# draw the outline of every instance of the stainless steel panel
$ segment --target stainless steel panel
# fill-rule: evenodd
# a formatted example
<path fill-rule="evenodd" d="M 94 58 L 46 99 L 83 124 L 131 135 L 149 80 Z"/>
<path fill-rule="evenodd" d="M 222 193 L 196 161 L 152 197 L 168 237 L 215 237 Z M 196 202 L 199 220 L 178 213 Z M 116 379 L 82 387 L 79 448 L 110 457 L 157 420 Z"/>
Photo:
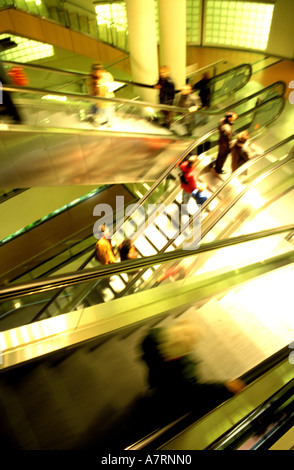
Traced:
<path fill-rule="evenodd" d="M 0 163 L 0 171 L 3 187 L 26 187 L 58 185 L 122 183 L 136 181 L 156 180 L 169 165 L 177 159 L 182 151 L 188 147 L 189 142 L 176 140 L 172 137 L 156 136 L 147 137 L 141 134 L 128 134 L 109 132 L 77 130 L 43 129 L 36 130 L 27 126 L 9 126 L 8 130 L 0 132 L 0 141 L 9 156 L 9 163 L 1 158 Z"/>

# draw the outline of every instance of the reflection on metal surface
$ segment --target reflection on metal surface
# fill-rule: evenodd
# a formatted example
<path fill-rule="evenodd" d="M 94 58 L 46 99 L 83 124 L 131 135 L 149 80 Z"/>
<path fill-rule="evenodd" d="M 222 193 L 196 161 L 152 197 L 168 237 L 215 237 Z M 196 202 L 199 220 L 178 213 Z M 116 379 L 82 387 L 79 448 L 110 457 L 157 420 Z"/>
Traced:
<path fill-rule="evenodd" d="M 1 368 L 9 367 L 25 360 L 29 360 L 97 336 L 103 335 L 130 325 L 139 323 L 145 320 L 170 311 L 181 306 L 188 306 L 212 297 L 218 293 L 227 291 L 257 276 L 261 276 L 273 270 L 288 266 L 294 263 L 294 251 L 225 273 L 202 275 L 200 281 L 197 276 L 187 279 L 184 285 L 179 281 L 166 285 L 160 286 L 153 290 L 151 297 L 149 291 L 133 294 L 131 305 L 129 297 L 120 298 L 100 305 L 87 308 L 6 331 L 0 333 L 0 344 L 2 345 L 3 361 Z"/>

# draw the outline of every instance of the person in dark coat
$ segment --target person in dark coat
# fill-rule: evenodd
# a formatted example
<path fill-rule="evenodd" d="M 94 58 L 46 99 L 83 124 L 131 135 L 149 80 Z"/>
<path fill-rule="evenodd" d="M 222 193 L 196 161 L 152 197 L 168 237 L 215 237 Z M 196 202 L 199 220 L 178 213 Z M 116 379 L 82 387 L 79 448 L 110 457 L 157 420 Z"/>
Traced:
<path fill-rule="evenodd" d="M 203 78 L 193 85 L 193 90 L 199 90 L 199 96 L 201 100 L 202 104 L 202 107 L 208 107 L 210 106 L 211 98 L 210 79 L 208 74 L 204 73 Z"/>
<path fill-rule="evenodd" d="M 160 74 L 159 79 L 156 85 L 154 85 L 154 88 L 159 89 L 159 103 L 161 104 L 168 105 L 172 106 L 174 101 L 175 95 L 175 85 L 170 75 L 170 70 L 168 66 L 161 66 L 160 69 Z M 172 120 L 172 111 L 168 110 L 161 110 L 164 115 L 164 126 L 169 127 Z"/>
<path fill-rule="evenodd" d="M 139 256 L 138 252 L 133 244 L 132 240 L 131 240 L 128 238 L 127 238 L 118 246 L 121 261 L 122 261 L 139 258 L 137 257 Z"/>
<path fill-rule="evenodd" d="M 225 118 L 220 119 L 218 127 L 219 131 L 219 138 L 218 142 L 219 148 L 217 158 L 213 168 L 216 173 L 221 174 L 226 173 L 223 169 L 223 165 L 224 165 L 228 155 L 231 151 L 231 145 L 233 134 L 232 127 L 234 122 L 238 117 L 236 113 L 232 111 L 225 113 Z"/>
<path fill-rule="evenodd" d="M 197 375 L 197 363 L 193 357 L 194 350 L 198 337 L 198 333 L 194 325 L 184 320 L 177 320 L 168 327 L 160 328 L 151 328 L 147 333 L 141 344 L 143 354 L 142 358 L 148 366 L 148 377 L 149 391 L 153 398 L 157 408 L 156 412 L 160 414 L 163 420 L 172 420 L 190 411 L 198 418 L 210 411 L 242 390 L 245 386 L 244 382 L 238 379 L 226 382 L 201 382 Z"/>
<path fill-rule="evenodd" d="M 250 159 L 250 155 L 248 149 L 246 148 L 246 144 L 248 140 L 249 136 L 247 131 L 243 131 L 245 132 L 242 132 L 237 135 L 237 139 L 231 150 L 232 159 L 231 164 L 232 173 L 245 163 Z"/>

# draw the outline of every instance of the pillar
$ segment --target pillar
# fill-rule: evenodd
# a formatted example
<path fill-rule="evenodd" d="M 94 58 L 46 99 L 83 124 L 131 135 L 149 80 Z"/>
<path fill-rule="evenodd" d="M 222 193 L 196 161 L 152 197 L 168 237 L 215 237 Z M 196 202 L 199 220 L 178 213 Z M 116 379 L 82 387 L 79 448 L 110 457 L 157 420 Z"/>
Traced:
<path fill-rule="evenodd" d="M 186 0 L 158 0 L 159 16 L 160 46 L 160 66 L 166 65 L 170 67 L 172 77 L 175 83 L 176 89 L 180 89 L 185 84 L 186 76 Z"/>
<path fill-rule="evenodd" d="M 154 85 L 158 80 L 158 57 L 156 33 L 155 10 L 154 0 L 126 0 L 126 4 L 128 27 L 130 61 L 132 72 L 133 80 L 137 82 L 149 85 Z M 140 87 L 139 92 L 140 96 L 143 101 L 153 102 L 157 102 L 158 90 Z"/>

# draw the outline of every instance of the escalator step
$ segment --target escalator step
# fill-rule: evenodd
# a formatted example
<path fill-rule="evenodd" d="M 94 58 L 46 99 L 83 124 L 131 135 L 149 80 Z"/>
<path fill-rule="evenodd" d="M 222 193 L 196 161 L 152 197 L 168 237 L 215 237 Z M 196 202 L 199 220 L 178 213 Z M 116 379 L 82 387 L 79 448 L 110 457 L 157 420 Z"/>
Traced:
<path fill-rule="evenodd" d="M 40 448 L 38 441 L 35 434 L 32 429 L 25 413 L 22 405 L 13 387 L 14 386 L 2 385 L 1 383 L 0 392 L 1 422 L 1 443 L 3 444 L 7 438 L 7 434 L 2 435 L 3 429 L 9 428 L 10 439 L 9 440 L 11 445 L 13 445 L 20 450 L 39 450 Z M 7 425 L 4 427 L 4 423 Z"/>

